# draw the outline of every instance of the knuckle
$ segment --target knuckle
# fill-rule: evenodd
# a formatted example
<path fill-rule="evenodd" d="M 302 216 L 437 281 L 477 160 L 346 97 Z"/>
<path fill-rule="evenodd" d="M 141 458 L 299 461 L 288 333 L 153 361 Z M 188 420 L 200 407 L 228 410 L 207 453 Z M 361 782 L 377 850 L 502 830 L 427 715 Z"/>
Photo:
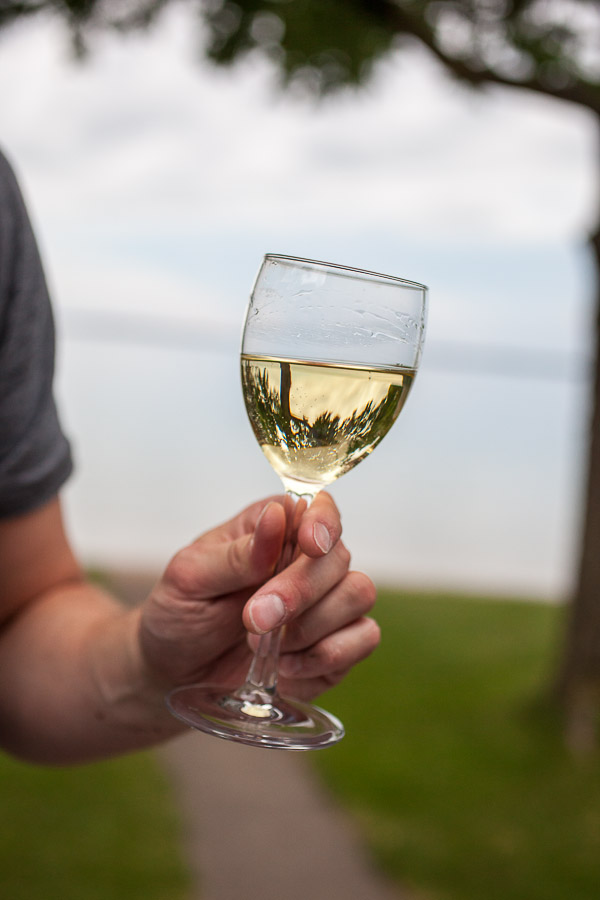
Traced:
<path fill-rule="evenodd" d="M 177 591 L 183 594 L 190 594 L 194 589 L 198 581 L 197 566 L 192 549 L 188 547 L 181 550 L 171 559 L 166 568 L 164 575 L 164 581 Z"/>
<path fill-rule="evenodd" d="M 243 573 L 247 566 L 247 555 L 245 551 L 245 546 L 242 541 L 235 540 L 228 543 L 226 554 L 227 565 L 230 571 L 236 575 Z"/>
<path fill-rule="evenodd" d="M 363 612 L 367 612 L 373 609 L 376 601 L 376 589 L 374 584 L 368 576 L 361 572 L 353 571 L 348 574 L 347 579 L 349 583 L 349 589 L 352 595 L 356 600 L 358 608 Z"/>
<path fill-rule="evenodd" d="M 328 674 L 323 677 L 324 685 L 323 691 L 333 687 L 334 687 L 340 683 L 344 679 L 348 673 L 347 669 L 344 670 L 333 672 Z"/>
<path fill-rule="evenodd" d="M 344 666 L 344 652 L 342 647 L 338 641 L 330 640 L 322 646 L 320 656 L 321 667 L 324 671 L 331 672 L 335 672 Z"/>
<path fill-rule="evenodd" d="M 348 568 L 351 560 L 351 555 L 344 543 L 340 541 L 336 546 L 336 555 L 338 559 L 342 566 L 346 569 Z"/>
<path fill-rule="evenodd" d="M 300 650 L 309 646 L 312 642 L 310 628 L 304 616 L 300 616 L 292 622 L 286 630 L 284 637 L 284 647 L 288 649 Z"/>
<path fill-rule="evenodd" d="M 290 616 L 293 616 L 304 609 L 308 604 L 313 592 L 313 588 L 310 580 L 308 576 L 300 572 L 296 572 L 293 581 L 291 581 L 285 593 L 284 602 Z"/>
<path fill-rule="evenodd" d="M 365 641 L 369 647 L 368 651 L 369 653 L 376 649 L 381 641 L 381 629 L 377 622 L 371 618 L 367 617 L 364 619 Z"/>

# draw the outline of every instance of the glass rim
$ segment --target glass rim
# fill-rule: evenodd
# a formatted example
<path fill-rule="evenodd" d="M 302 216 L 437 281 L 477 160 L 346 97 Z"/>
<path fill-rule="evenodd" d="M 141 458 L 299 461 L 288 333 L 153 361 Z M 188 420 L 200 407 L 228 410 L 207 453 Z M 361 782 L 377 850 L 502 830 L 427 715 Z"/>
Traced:
<path fill-rule="evenodd" d="M 263 260 L 281 260 L 289 262 L 302 263 L 313 266 L 346 271 L 381 279 L 414 288 L 421 289 L 427 293 L 429 289 L 424 284 L 397 276 L 387 275 L 387 274 L 351 266 L 289 255 L 277 253 L 266 253 Z"/>

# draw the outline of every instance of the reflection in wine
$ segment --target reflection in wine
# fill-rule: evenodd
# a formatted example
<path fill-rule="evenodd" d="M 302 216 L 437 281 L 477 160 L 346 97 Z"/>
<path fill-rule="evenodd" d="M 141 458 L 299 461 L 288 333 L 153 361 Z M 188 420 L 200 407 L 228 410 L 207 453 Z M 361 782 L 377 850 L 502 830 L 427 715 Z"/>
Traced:
<path fill-rule="evenodd" d="M 270 463 L 281 478 L 286 489 L 298 494 L 313 494 L 352 468 L 374 449 L 395 422 L 407 398 L 414 376 L 414 370 L 397 367 L 379 368 L 245 355 L 241 357 L 243 391 L 247 411 L 256 437 Z"/>

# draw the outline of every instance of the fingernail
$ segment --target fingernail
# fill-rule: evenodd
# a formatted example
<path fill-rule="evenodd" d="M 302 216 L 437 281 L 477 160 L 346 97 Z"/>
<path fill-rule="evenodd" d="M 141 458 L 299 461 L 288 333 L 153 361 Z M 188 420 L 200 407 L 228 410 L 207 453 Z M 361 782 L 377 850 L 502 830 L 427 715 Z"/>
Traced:
<path fill-rule="evenodd" d="M 251 622 L 258 632 L 263 633 L 270 631 L 282 623 L 285 616 L 285 607 L 283 601 L 278 595 L 272 594 L 266 594 L 256 597 L 251 603 L 248 611 Z"/>
<path fill-rule="evenodd" d="M 258 526 L 271 504 L 271 500 L 265 504 L 265 505 L 261 511 L 256 521 L 255 528 L 255 532 L 258 527 Z"/>
<path fill-rule="evenodd" d="M 254 543 L 256 535 L 259 525 L 267 510 L 270 505 L 269 501 L 261 511 L 259 515 L 255 524 L 254 530 L 251 536 L 250 544 L 251 549 Z"/>
<path fill-rule="evenodd" d="M 332 544 L 330 535 L 327 528 L 321 523 L 317 521 L 313 528 L 313 533 L 314 539 L 318 547 L 325 553 L 329 552 Z"/>

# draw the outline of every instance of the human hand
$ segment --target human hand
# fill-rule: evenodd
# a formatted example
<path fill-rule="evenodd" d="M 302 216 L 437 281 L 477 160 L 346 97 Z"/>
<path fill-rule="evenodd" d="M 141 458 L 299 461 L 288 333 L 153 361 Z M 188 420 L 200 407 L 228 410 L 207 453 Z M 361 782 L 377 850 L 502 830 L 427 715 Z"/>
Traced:
<path fill-rule="evenodd" d="M 201 682 L 237 686 L 245 679 L 257 636 L 285 623 L 280 670 L 281 691 L 308 700 L 340 680 L 352 666 L 372 652 L 379 642 L 379 628 L 367 615 L 374 603 L 376 593 L 370 580 L 361 573 L 349 571 L 350 555 L 341 541 L 341 523 L 336 506 L 329 495 L 321 492 L 307 510 L 303 504 L 293 510 L 290 499 L 279 497 L 253 504 L 229 521 L 199 538 L 175 556 L 141 609 L 139 640 L 149 679 L 163 690 L 185 683 Z M 294 559 L 280 572 L 274 575 L 286 534 L 291 528 L 295 529 L 298 550 Z"/>

